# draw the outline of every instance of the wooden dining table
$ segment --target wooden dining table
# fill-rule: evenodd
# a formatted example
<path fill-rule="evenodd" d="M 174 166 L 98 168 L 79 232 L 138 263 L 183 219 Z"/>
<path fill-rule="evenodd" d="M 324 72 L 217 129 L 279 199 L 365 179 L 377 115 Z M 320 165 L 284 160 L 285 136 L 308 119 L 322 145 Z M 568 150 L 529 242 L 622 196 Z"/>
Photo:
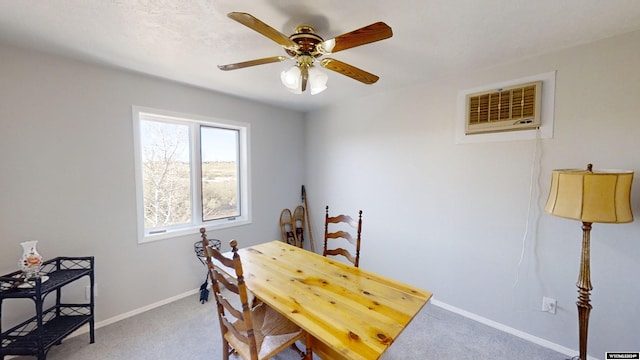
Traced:
<path fill-rule="evenodd" d="M 379 359 L 432 296 L 430 292 L 353 266 L 279 241 L 272 241 L 239 250 L 248 289 L 259 299 L 294 322 L 312 336 L 313 353 L 324 359 L 351 359 L 364 360 Z M 232 269 L 222 269 L 232 276 L 236 276 Z"/>

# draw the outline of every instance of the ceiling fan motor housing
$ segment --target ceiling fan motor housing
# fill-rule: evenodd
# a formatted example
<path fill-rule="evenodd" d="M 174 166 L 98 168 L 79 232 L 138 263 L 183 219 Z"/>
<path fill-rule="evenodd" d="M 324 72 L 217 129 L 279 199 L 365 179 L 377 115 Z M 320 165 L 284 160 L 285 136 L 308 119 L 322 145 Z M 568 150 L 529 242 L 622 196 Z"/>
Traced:
<path fill-rule="evenodd" d="M 296 28 L 296 33 L 293 34 L 288 38 L 298 45 L 296 50 L 285 49 L 286 53 L 292 57 L 304 56 L 305 55 L 317 58 L 323 54 L 319 50 L 318 45 L 324 42 L 323 38 L 316 34 L 313 28 L 307 25 L 301 25 Z"/>

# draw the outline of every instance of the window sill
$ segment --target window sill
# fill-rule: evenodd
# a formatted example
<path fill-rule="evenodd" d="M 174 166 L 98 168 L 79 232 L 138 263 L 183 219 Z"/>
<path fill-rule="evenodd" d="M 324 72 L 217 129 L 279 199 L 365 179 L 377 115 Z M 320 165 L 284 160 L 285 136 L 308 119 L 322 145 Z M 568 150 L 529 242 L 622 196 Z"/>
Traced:
<path fill-rule="evenodd" d="M 212 223 L 192 225 L 178 228 L 168 229 L 160 233 L 148 234 L 139 234 L 138 239 L 138 244 L 142 244 L 162 240 L 186 236 L 190 236 L 195 235 L 200 236 L 200 228 L 204 227 L 207 232 L 227 228 L 246 225 L 252 222 L 248 219 L 238 219 L 231 221 L 223 221 Z"/>

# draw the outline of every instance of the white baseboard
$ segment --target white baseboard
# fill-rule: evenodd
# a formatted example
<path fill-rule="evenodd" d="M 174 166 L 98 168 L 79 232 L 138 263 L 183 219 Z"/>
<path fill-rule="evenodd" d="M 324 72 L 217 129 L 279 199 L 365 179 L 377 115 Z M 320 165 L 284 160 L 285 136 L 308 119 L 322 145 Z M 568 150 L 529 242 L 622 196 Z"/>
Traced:
<path fill-rule="evenodd" d="M 125 313 L 118 315 L 108 319 L 95 323 L 95 329 L 103 327 L 125 319 L 145 312 L 181 299 L 195 294 L 199 292 L 199 288 L 197 289 L 191 290 L 163 300 L 159 301 Z M 68 338 L 84 334 L 89 332 L 89 328 L 88 324 L 87 324 L 70 334 Z"/>
<path fill-rule="evenodd" d="M 578 353 L 578 350 L 571 349 L 549 341 L 516 329 L 467 311 L 434 299 L 432 298 L 430 302 L 434 305 L 468 318 L 488 326 L 492 327 L 530 342 L 555 351 L 566 355 L 570 358 Z M 588 355 L 588 360 L 600 360 Z"/>

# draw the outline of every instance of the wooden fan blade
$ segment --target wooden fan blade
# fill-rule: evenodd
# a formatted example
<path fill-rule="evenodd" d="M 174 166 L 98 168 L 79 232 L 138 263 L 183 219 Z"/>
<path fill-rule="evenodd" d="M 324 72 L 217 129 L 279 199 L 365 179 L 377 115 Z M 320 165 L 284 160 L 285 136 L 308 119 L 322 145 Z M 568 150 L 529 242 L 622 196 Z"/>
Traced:
<path fill-rule="evenodd" d="M 333 39 L 328 40 L 322 43 L 322 49 L 327 53 L 333 53 L 358 46 L 374 42 L 392 37 L 392 28 L 383 22 L 378 22 L 338 36 Z"/>
<path fill-rule="evenodd" d="M 379 77 L 375 75 L 341 61 L 329 58 L 326 58 L 321 61 L 321 65 L 326 68 L 330 70 L 335 71 L 342 74 L 352 78 L 366 84 L 372 84 L 378 81 Z"/>
<path fill-rule="evenodd" d="M 247 13 L 239 12 L 230 12 L 228 17 L 242 24 L 263 35 L 279 44 L 285 48 L 294 50 L 297 48 L 297 44 L 291 40 L 285 35 L 253 16 Z"/>
<path fill-rule="evenodd" d="M 271 63 L 283 61 L 289 59 L 285 56 L 273 56 L 275 57 L 262 58 L 238 63 L 223 65 L 218 65 L 218 68 L 225 71 L 238 69 L 253 66 Z"/>

